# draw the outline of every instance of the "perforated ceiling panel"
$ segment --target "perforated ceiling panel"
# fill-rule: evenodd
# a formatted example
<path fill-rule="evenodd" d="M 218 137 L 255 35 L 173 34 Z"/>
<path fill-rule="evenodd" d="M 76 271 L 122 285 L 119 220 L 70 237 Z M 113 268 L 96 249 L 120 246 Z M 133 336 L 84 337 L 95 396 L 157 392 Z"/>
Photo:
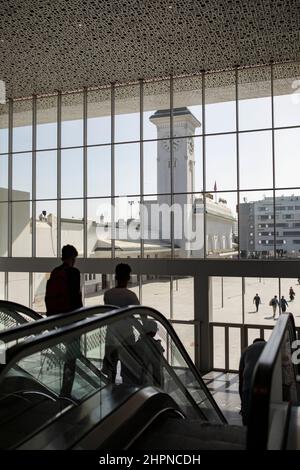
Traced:
<path fill-rule="evenodd" d="M 0 79 L 6 80 L 8 95 L 12 97 L 27 96 L 33 93 L 47 93 L 58 89 L 63 90 L 79 89 L 85 86 L 99 86 L 113 81 L 125 83 L 139 79 L 165 76 L 172 72 L 176 75 L 195 72 L 230 68 L 236 65 L 241 66 L 300 59 L 299 44 L 300 0 L 123 0 L 6 0 L 1 2 L 0 33 Z"/>

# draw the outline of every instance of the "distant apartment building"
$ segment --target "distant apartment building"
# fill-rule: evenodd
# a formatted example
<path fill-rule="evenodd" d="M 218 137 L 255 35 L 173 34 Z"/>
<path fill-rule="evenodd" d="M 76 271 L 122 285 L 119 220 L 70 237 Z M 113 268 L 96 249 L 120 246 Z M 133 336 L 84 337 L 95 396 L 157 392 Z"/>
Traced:
<path fill-rule="evenodd" d="M 283 253 L 292 257 L 300 256 L 300 196 L 282 196 L 275 198 L 275 207 L 276 229 L 274 226 L 274 199 L 271 197 L 266 197 L 262 200 L 250 202 L 244 202 L 240 204 L 239 213 L 239 221 L 240 230 L 239 237 L 242 256 L 261 255 L 266 256 L 274 254 L 275 248 L 279 254 Z"/>

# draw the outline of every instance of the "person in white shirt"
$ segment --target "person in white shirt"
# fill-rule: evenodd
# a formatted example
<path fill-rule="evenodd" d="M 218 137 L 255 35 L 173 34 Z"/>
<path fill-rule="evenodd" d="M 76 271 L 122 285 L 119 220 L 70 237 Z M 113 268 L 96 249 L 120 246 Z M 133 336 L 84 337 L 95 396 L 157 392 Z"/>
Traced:
<path fill-rule="evenodd" d="M 110 289 L 105 292 L 104 297 L 104 304 L 114 305 L 120 307 L 125 307 L 129 305 L 141 305 L 135 293 L 128 289 L 127 287 L 130 280 L 131 269 L 129 265 L 124 263 L 121 263 L 116 266 L 115 273 L 116 283 L 116 287 Z"/>
<path fill-rule="evenodd" d="M 123 383 L 132 383 L 134 375 L 129 366 L 130 360 L 130 348 L 135 344 L 135 340 L 132 323 L 128 320 L 120 320 L 118 323 L 107 327 L 106 338 L 105 354 L 102 371 L 112 383 L 115 383 L 118 359 L 121 363 L 121 374 Z M 116 287 L 107 290 L 104 295 L 104 304 L 114 305 L 120 307 L 125 307 L 131 305 L 141 305 L 135 293 L 127 288 L 130 279 L 131 269 L 129 265 L 124 263 L 120 263 L 115 268 Z"/>

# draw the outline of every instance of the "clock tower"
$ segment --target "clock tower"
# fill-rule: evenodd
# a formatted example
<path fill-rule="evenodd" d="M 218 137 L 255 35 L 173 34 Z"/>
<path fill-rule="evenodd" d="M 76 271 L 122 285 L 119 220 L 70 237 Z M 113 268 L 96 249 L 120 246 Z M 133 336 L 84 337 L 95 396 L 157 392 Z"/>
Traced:
<path fill-rule="evenodd" d="M 150 117 L 150 121 L 157 127 L 157 191 L 158 195 L 157 200 L 157 204 L 166 204 L 170 205 L 170 196 L 164 194 L 170 194 L 171 190 L 171 171 L 173 171 L 173 179 L 174 203 L 181 205 L 185 220 L 177 221 L 175 215 L 175 239 L 176 237 L 176 224 L 188 223 L 192 223 L 192 219 L 194 196 L 186 193 L 193 193 L 195 190 L 195 168 L 194 137 L 196 128 L 201 127 L 201 124 L 186 106 L 182 108 L 174 108 L 173 113 L 173 138 L 171 142 L 170 137 L 170 110 L 160 110 L 156 112 Z M 182 240 L 178 239 L 175 243 L 179 246 L 184 245 Z M 173 168 L 171 168 L 171 144 L 173 152 L 172 158 Z"/>

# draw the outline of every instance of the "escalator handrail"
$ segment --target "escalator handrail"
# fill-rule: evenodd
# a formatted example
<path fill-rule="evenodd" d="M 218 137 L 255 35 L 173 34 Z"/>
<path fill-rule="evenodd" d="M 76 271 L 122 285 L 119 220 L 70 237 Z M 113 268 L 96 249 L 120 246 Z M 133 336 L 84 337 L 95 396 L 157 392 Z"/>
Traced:
<path fill-rule="evenodd" d="M 19 327 L 20 324 L 21 325 L 28 324 L 28 322 L 24 317 L 24 316 L 13 310 L 9 310 L 4 307 L 3 309 L 2 307 L 1 313 L 3 313 L 7 316 L 11 318 L 10 319 L 15 321 Z M 12 326 L 4 330 L 5 331 L 10 331 L 16 327 Z"/>
<path fill-rule="evenodd" d="M 176 346 L 190 369 L 201 385 L 201 387 L 210 403 L 220 419 L 222 423 L 228 423 L 204 382 L 200 373 L 195 366 L 187 352 L 173 327 L 163 315 L 152 307 L 138 306 L 127 306 L 129 307 L 115 309 L 105 313 L 99 317 L 91 317 L 63 327 L 58 330 L 53 330 L 45 335 L 38 335 L 33 338 L 26 339 L 21 343 L 8 348 L 6 352 L 7 363 L 1 367 L 0 382 L 6 370 L 21 359 L 27 356 L 49 347 L 60 340 L 70 340 L 74 337 L 88 332 L 98 327 L 99 328 L 104 324 L 105 326 L 112 323 L 116 320 L 125 319 L 129 316 L 143 314 L 146 316 L 150 315 L 160 323 L 161 323 L 171 337 Z M 88 311 L 88 316 L 96 314 L 98 307 L 91 307 L 82 310 Z"/>
<path fill-rule="evenodd" d="M 5 313 L 8 309 L 9 313 L 11 312 L 24 314 L 34 320 L 38 320 L 43 318 L 43 316 L 28 307 L 25 306 L 14 302 L 2 300 L 0 300 L 0 310 L 1 312 L 1 308 L 5 309 Z"/>
<path fill-rule="evenodd" d="M 281 353 L 283 342 L 285 339 L 286 332 L 290 332 L 290 337 L 293 342 L 296 338 L 296 332 L 294 319 L 292 313 L 282 313 L 279 317 L 274 329 L 259 358 L 254 371 L 251 390 L 251 397 L 249 417 L 247 437 L 247 449 L 257 449 L 267 450 L 270 403 L 273 375 L 278 358 Z"/>
<path fill-rule="evenodd" d="M 34 322 L 27 322 L 22 316 L 22 324 L 13 327 L 0 332 L 0 341 L 7 343 L 30 335 L 34 335 L 46 330 L 64 326 L 77 321 L 81 320 L 94 313 L 95 307 L 83 307 L 72 312 L 62 314 L 52 315 L 48 317 L 41 317 Z M 105 313 L 108 311 L 117 309 L 118 307 L 111 305 L 100 305 L 96 307 L 98 312 L 99 313 Z"/>

